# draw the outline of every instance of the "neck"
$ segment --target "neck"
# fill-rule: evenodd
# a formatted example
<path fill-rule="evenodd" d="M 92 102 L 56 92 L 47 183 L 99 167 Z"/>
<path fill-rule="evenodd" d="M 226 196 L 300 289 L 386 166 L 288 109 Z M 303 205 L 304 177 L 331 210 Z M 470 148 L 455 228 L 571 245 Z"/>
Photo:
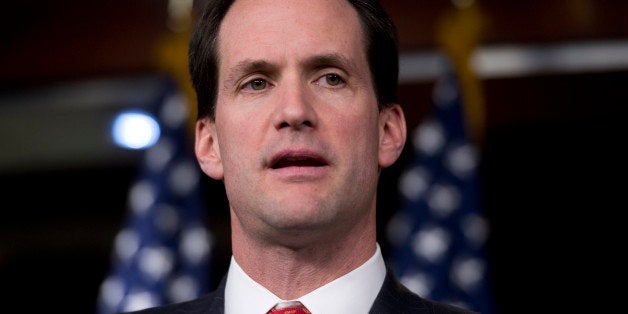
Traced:
<path fill-rule="evenodd" d="M 316 238 L 311 238 L 298 245 L 284 243 L 276 241 L 262 241 L 256 237 L 248 236 L 237 220 L 232 221 L 232 237 L 233 255 L 240 266 L 251 278 L 282 299 L 287 300 L 296 299 L 346 274 L 355 269 L 372 257 L 376 250 L 375 213 L 373 210 L 363 221 L 357 221 L 351 226 L 346 226 L 346 231 L 341 234 L 334 232 L 328 232 Z"/>

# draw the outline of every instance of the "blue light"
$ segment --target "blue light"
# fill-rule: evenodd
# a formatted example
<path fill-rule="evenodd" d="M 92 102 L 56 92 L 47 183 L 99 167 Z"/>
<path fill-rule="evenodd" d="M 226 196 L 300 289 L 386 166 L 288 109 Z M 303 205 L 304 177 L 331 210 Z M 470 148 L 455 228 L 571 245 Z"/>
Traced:
<path fill-rule="evenodd" d="M 160 128 L 158 123 L 154 117 L 147 113 L 139 111 L 127 111 L 119 114 L 114 120 L 111 131 L 114 142 L 121 147 L 129 149 L 145 149 L 155 144 L 160 136 Z"/>

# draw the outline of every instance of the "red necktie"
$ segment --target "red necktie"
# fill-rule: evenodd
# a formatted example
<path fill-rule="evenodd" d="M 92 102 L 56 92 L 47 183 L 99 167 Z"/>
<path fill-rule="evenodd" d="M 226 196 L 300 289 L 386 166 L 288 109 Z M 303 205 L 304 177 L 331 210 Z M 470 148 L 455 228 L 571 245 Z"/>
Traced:
<path fill-rule="evenodd" d="M 268 310 L 267 314 L 311 314 L 311 312 L 300 303 L 302 302 L 294 301 L 289 301 L 287 302 L 281 302 L 279 303 L 269 311 Z"/>

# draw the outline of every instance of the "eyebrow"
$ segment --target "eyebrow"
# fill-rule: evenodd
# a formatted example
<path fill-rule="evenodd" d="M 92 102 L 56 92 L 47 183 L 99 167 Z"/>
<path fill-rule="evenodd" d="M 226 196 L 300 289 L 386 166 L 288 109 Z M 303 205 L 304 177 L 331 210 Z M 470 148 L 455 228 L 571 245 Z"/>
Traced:
<path fill-rule="evenodd" d="M 306 59 L 303 63 L 306 67 L 311 68 L 332 67 L 336 67 L 347 71 L 354 68 L 353 63 L 347 58 L 344 55 L 336 53 L 330 53 L 328 54 L 316 55 Z"/>
<path fill-rule="evenodd" d="M 225 78 L 225 82 L 227 86 L 233 85 L 234 83 L 238 81 L 241 76 L 248 73 L 260 72 L 269 71 L 274 67 L 270 62 L 263 60 L 246 59 L 239 62 L 232 68 L 228 72 Z"/>
<path fill-rule="evenodd" d="M 233 86 L 239 79 L 242 76 L 249 73 L 260 72 L 274 72 L 278 67 L 277 65 L 266 60 L 260 59 L 246 59 L 239 62 L 233 67 L 230 69 L 225 78 L 225 86 Z M 319 69 L 325 67 L 336 67 L 347 71 L 354 68 L 353 63 L 343 55 L 338 53 L 328 53 L 326 54 L 314 55 L 301 62 L 301 65 L 307 69 Z"/>

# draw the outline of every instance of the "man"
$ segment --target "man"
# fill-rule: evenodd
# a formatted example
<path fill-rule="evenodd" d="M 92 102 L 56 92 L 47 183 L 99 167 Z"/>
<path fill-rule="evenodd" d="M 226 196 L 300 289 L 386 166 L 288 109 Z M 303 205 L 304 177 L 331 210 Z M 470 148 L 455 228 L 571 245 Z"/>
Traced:
<path fill-rule="evenodd" d="M 421 298 L 402 287 L 386 267 L 376 240 L 376 192 L 380 171 L 394 163 L 402 152 L 406 138 L 405 118 L 401 107 L 395 103 L 398 66 L 398 59 L 394 27 L 377 1 L 318 0 L 238 0 L 210 2 L 190 42 L 190 69 L 199 104 L 195 149 L 200 166 L 205 173 L 216 180 L 223 180 L 230 206 L 233 254 L 228 273 L 216 291 L 197 300 L 150 309 L 143 313 L 270 313 L 288 307 L 288 313 L 464 313 L 461 309 Z"/>

